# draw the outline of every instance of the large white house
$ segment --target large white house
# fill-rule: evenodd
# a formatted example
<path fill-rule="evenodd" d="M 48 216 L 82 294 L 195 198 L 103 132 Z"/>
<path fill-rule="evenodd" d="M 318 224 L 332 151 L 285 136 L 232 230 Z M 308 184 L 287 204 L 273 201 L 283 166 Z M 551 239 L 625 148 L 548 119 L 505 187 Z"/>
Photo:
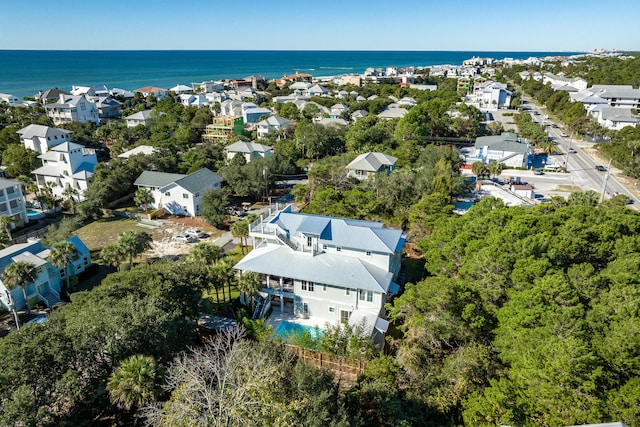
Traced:
<path fill-rule="evenodd" d="M 268 133 L 281 130 L 290 126 L 291 121 L 278 115 L 273 115 L 275 116 L 270 116 L 256 124 L 258 138 L 264 138 Z"/>
<path fill-rule="evenodd" d="M 382 223 L 296 213 L 288 206 L 283 209 L 275 209 L 250 225 L 249 233 L 253 241 L 253 250 L 234 266 L 238 271 L 258 273 L 262 279 L 262 292 L 269 297 L 265 301 L 277 311 L 294 315 L 313 318 L 321 328 L 326 322 L 333 323 L 341 322 L 355 324 L 365 321 L 370 332 L 382 335 L 389 324 L 385 319 L 384 305 L 391 295 L 399 291 L 399 286 L 396 282 L 401 268 L 401 256 L 405 238 L 401 230 L 385 228 Z"/>
<path fill-rule="evenodd" d="M 21 142 L 25 147 L 41 154 L 47 151 L 52 147 L 65 142 L 70 142 L 70 136 L 72 132 L 64 129 L 55 128 L 36 124 L 31 124 L 17 131 L 20 137 Z"/>
<path fill-rule="evenodd" d="M 200 213 L 200 205 L 203 195 L 206 190 L 213 190 L 221 188 L 222 178 L 218 175 L 206 168 L 203 168 L 198 171 L 188 175 L 149 171 L 144 171 L 133 184 L 140 188 L 145 188 L 151 191 L 154 198 L 154 202 L 152 206 L 155 209 L 164 208 L 166 212 L 174 215 L 195 216 Z"/>
<path fill-rule="evenodd" d="M 26 243 L 12 245 L 0 251 L 0 273 L 4 271 L 13 262 L 24 261 L 31 263 L 35 266 L 33 275 L 34 281 L 26 285 L 27 299 L 30 305 L 40 301 L 51 308 L 60 300 L 60 293 L 68 271 L 69 276 L 75 276 L 85 271 L 87 267 L 91 265 L 91 257 L 90 252 L 86 246 L 76 235 L 67 240 L 77 249 L 77 255 L 73 259 L 67 270 L 55 266 L 49 262 L 50 249 L 45 248 L 41 241 L 37 239 Z M 2 280 L 2 274 L 0 274 L 0 306 L 8 310 L 12 309 L 21 310 L 27 305 L 21 288 L 17 287 L 9 291 Z"/>
<path fill-rule="evenodd" d="M 501 135 L 478 137 L 475 142 L 475 147 L 476 157 L 486 164 L 493 162 L 503 163 L 507 166 L 516 167 L 526 167 L 528 164 L 528 157 L 530 150 L 530 146 L 527 140 L 522 138 L 518 138 L 514 133 L 504 131 Z"/>
<path fill-rule="evenodd" d="M 511 92 L 507 90 L 506 84 L 492 81 L 488 81 L 474 86 L 473 92 L 468 95 L 465 102 L 478 108 L 487 111 L 496 110 L 509 107 L 511 100 Z"/>
<path fill-rule="evenodd" d="M 65 190 L 70 187 L 76 190 L 77 194 L 72 196 L 76 201 L 80 201 L 84 200 L 83 192 L 88 188 L 89 182 L 92 177 L 97 161 L 95 150 L 87 148 L 72 142 L 65 142 L 49 148 L 49 151 L 43 152 L 39 157 L 43 161 L 43 166 L 31 172 L 35 175 L 37 186 L 42 189 L 46 186 L 52 186 L 53 195 L 63 199 Z"/>
<path fill-rule="evenodd" d="M 84 123 L 91 122 L 98 124 L 100 123 L 98 110 L 96 104 L 88 99 L 84 94 L 78 96 L 62 94 L 61 92 L 58 102 L 44 105 L 47 115 L 55 125 L 74 122 Z"/>

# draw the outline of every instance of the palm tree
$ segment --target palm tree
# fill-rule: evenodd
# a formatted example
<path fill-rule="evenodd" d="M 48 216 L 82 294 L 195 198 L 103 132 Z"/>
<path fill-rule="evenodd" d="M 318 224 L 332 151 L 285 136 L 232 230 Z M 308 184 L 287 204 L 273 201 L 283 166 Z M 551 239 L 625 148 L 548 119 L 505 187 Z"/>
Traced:
<path fill-rule="evenodd" d="M 110 375 L 107 385 L 111 400 L 114 404 L 129 411 L 134 406 L 141 406 L 155 399 L 156 385 L 158 374 L 157 366 L 155 361 L 152 357 L 141 355 L 134 355 L 121 362 L 119 367 Z"/>
<path fill-rule="evenodd" d="M 11 226 L 14 222 L 14 218 L 12 216 L 8 215 L 1 215 L 0 218 L 0 227 L 4 228 L 9 240 L 12 240 L 11 227 Z"/>
<path fill-rule="evenodd" d="M 499 176 L 502 172 L 503 168 L 503 164 L 501 163 L 496 162 L 493 162 L 489 163 L 488 168 L 490 174 L 495 177 Z"/>
<path fill-rule="evenodd" d="M 104 262 L 111 266 L 115 268 L 119 268 L 120 264 L 127 258 L 127 254 L 123 246 L 117 243 L 113 243 L 105 246 L 100 252 L 100 256 Z"/>
<path fill-rule="evenodd" d="M 241 246 L 241 251 L 244 256 L 245 252 L 245 246 L 246 240 L 249 236 L 249 225 L 248 221 L 241 220 L 233 223 L 230 228 L 231 233 L 234 238 L 239 238 Z"/>
<path fill-rule="evenodd" d="M 20 287 L 22 289 L 23 295 L 25 301 L 27 314 L 30 314 L 30 310 L 26 286 L 35 280 L 33 276 L 35 266 L 33 263 L 25 261 L 18 261 L 8 265 L 2 275 L 3 282 L 6 288 L 10 291 L 16 287 Z"/>
<path fill-rule="evenodd" d="M 144 206 L 145 214 L 149 213 L 148 212 L 148 208 L 149 204 L 153 204 L 155 200 L 153 195 L 149 189 L 141 188 L 134 193 L 134 203 L 138 206 Z"/>
<path fill-rule="evenodd" d="M 118 240 L 118 244 L 121 245 L 124 251 L 129 257 L 129 267 L 133 266 L 133 257 L 143 253 L 146 249 L 150 248 L 150 244 L 153 240 L 152 236 L 146 232 L 132 231 L 126 231 L 121 233 Z"/>
<path fill-rule="evenodd" d="M 75 201 L 74 196 L 78 196 L 79 194 L 78 190 L 70 186 L 67 186 L 62 193 L 63 197 L 65 197 L 65 199 L 69 201 L 72 215 L 73 214 L 75 214 L 75 205 L 76 199 Z"/>
<path fill-rule="evenodd" d="M 71 243 L 67 241 L 59 242 L 53 245 L 51 252 L 49 256 L 49 261 L 54 265 L 58 267 L 64 267 L 65 272 L 67 291 L 69 288 L 69 274 L 68 267 L 76 256 L 78 252 L 76 247 Z"/>
<path fill-rule="evenodd" d="M 240 292 L 240 299 L 241 303 L 246 305 L 249 302 L 252 306 L 253 311 L 253 301 L 251 297 L 255 293 L 259 291 L 260 287 L 260 278 L 257 273 L 253 272 L 248 272 L 241 276 L 237 283 L 238 288 Z"/>
<path fill-rule="evenodd" d="M 219 305 L 219 293 L 220 283 L 217 272 L 212 266 L 225 255 L 224 249 L 217 245 L 204 242 L 200 242 L 194 245 L 192 252 L 188 255 L 187 260 L 194 263 L 199 264 L 206 268 L 209 276 L 211 277 L 212 283 L 216 293 L 216 300 Z M 224 296 L 224 286 L 222 286 L 223 294 Z"/>
<path fill-rule="evenodd" d="M 215 268 L 217 271 L 217 276 L 219 279 L 222 287 L 226 282 L 228 289 L 228 294 L 230 300 L 231 298 L 231 285 L 235 278 L 235 273 L 233 268 L 233 264 L 229 260 L 225 259 L 216 264 Z M 223 293 L 224 295 L 224 288 Z"/>

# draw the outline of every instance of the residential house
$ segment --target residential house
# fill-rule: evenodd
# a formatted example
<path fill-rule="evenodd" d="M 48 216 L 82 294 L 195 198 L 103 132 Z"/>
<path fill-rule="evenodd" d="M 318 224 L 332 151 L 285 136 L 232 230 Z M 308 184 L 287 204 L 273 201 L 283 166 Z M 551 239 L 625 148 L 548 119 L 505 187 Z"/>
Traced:
<path fill-rule="evenodd" d="M 222 178 L 218 175 L 206 168 L 203 168 L 189 175 L 149 171 L 144 171 L 133 184 L 139 188 L 146 188 L 150 190 L 154 198 L 152 206 L 155 209 L 164 208 L 165 212 L 175 215 L 192 216 L 197 216 L 200 212 L 200 206 L 203 195 L 206 190 L 215 190 L 221 188 Z"/>
<path fill-rule="evenodd" d="M 143 97 L 147 97 L 152 94 L 158 100 L 166 98 L 168 95 L 168 90 L 166 89 L 156 87 L 152 86 L 147 86 L 141 88 L 135 89 L 134 92 L 141 93 Z"/>
<path fill-rule="evenodd" d="M 243 103 L 242 108 L 242 113 L 243 119 L 245 124 L 251 123 L 255 123 L 259 122 L 261 118 L 265 117 L 269 117 L 273 112 L 272 110 L 263 107 L 259 107 L 253 103 Z"/>
<path fill-rule="evenodd" d="M 16 96 L 9 94 L 0 93 L 0 104 L 5 103 L 11 105 L 16 105 L 20 104 L 20 100 Z"/>
<path fill-rule="evenodd" d="M 153 110 L 149 109 L 148 110 L 144 110 L 133 114 L 125 118 L 128 128 L 133 128 L 139 125 L 146 126 L 154 117 Z"/>
<path fill-rule="evenodd" d="M 295 74 L 282 76 L 282 78 L 276 81 L 276 85 L 280 88 L 284 88 L 287 84 L 302 81 L 311 83 L 313 76 L 310 74 L 296 72 Z"/>
<path fill-rule="evenodd" d="M 134 97 L 134 93 L 128 90 L 123 89 L 119 88 L 114 88 L 109 91 L 109 95 L 113 97 L 123 98 L 128 99 L 130 99 Z"/>
<path fill-rule="evenodd" d="M 630 85 L 594 85 L 588 90 L 599 97 L 606 100 L 611 107 L 623 107 L 640 109 L 640 89 L 635 89 Z"/>
<path fill-rule="evenodd" d="M 72 132 L 64 129 L 55 128 L 47 126 L 34 124 L 31 124 L 17 131 L 20 137 L 21 142 L 25 147 L 41 154 L 49 150 L 49 148 L 60 144 L 64 142 L 70 142 L 70 136 Z"/>
<path fill-rule="evenodd" d="M 269 214 L 258 219 L 249 226 L 249 234 L 253 241 L 253 250 L 234 266 L 237 270 L 258 273 L 261 278 L 261 292 L 267 296 L 266 302 L 277 312 L 312 318 L 320 327 L 327 322 L 334 324 L 340 322 L 352 324 L 363 322 L 379 343 L 388 325 L 385 316 L 384 304 L 399 291 L 398 276 L 400 272 L 402 251 L 406 237 L 401 230 L 385 228 L 382 223 L 297 213 L 289 205 L 283 209 L 270 210 Z M 262 309 L 262 303 L 257 311 Z"/>
<path fill-rule="evenodd" d="M 360 180 L 363 180 L 375 176 L 376 173 L 384 173 L 388 174 L 395 170 L 395 166 L 398 159 L 396 157 L 377 152 L 368 152 L 359 155 L 351 162 L 346 166 L 349 176 L 353 176 Z"/>
<path fill-rule="evenodd" d="M 119 118 L 121 115 L 121 104 L 112 98 L 110 97 L 98 97 L 95 103 L 96 107 L 98 111 L 98 116 L 101 123 L 104 123 L 111 119 Z"/>
<path fill-rule="evenodd" d="M 247 163 L 251 161 L 252 159 L 269 157 L 274 155 L 274 149 L 273 147 L 253 142 L 243 141 L 238 141 L 224 148 L 227 154 L 227 159 L 230 160 L 237 155 L 242 155 Z"/>
<path fill-rule="evenodd" d="M 357 86 L 361 86 L 362 84 L 362 77 L 358 74 L 348 74 L 350 75 L 345 75 L 341 76 L 341 85 L 345 85 L 349 84 Z"/>
<path fill-rule="evenodd" d="M 344 105 L 339 103 L 340 104 L 334 104 L 334 105 L 330 107 L 330 118 L 339 118 L 345 113 L 349 113 L 349 110 L 350 111 L 348 107 Z"/>
<path fill-rule="evenodd" d="M 218 116 L 213 118 L 213 123 L 206 126 L 202 138 L 204 142 L 221 143 L 225 143 L 230 139 L 232 135 L 244 135 L 244 122 L 242 116 Z"/>
<path fill-rule="evenodd" d="M 264 138 L 267 134 L 271 132 L 275 132 L 286 128 L 290 126 L 291 121 L 278 115 L 268 117 L 261 121 L 256 124 L 258 138 Z"/>
<path fill-rule="evenodd" d="M 364 110 L 355 110 L 351 115 L 352 120 L 354 120 L 354 121 L 367 116 L 369 115 L 368 111 Z"/>
<path fill-rule="evenodd" d="M 348 126 L 348 125 L 347 121 L 341 118 L 321 118 L 313 121 L 316 123 L 325 126 L 343 127 Z"/>
<path fill-rule="evenodd" d="M 506 84 L 492 81 L 487 81 L 480 84 L 474 84 L 473 92 L 467 96 L 465 102 L 478 108 L 487 111 L 494 111 L 500 109 L 509 107 L 511 100 L 511 92 L 506 89 Z"/>
<path fill-rule="evenodd" d="M 98 110 L 95 103 L 89 100 L 84 94 L 77 96 L 60 94 L 58 102 L 44 105 L 48 117 L 52 120 L 55 125 L 74 122 L 83 123 L 92 122 L 98 124 L 100 123 L 99 119 Z"/>
<path fill-rule="evenodd" d="M 554 90 L 560 90 L 570 92 L 576 92 L 587 89 L 587 81 L 583 79 L 578 77 L 574 78 L 567 78 L 561 73 L 557 75 L 547 72 L 542 75 L 542 83 L 545 84 L 549 83 Z"/>
<path fill-rule="evenodd" d="M 92 98 L 105 97 L 109 96 L 109 91 L 105 85 L 97 85 L 95 86 L 72 86 L 71 95 L 77 96 L 84 95 L 88 98 Z"/>
<path fill-rule="evenodd" d="M 182 94 L 178 96 L 179 102 L 183 105 L 188 107 L 193 106 L 200 108 L 208 105 L 208 101 L 206 96 L 202 94 Z"/>
<path fill-rule="evenodd" d="M 404 108 L 386 108 L 378 114 L 378 118 L 383 119 L 398 119 L 404 117 L 408 112 L 408 110 Z"/>
<path fill-rule="evenodd" d="M 29 306 L 42 301 L 47 307 L 51 308 L 60 301 L 60 294 L 63 284 L 66 280 L 66 275 L 75 276 L 86 270 L 91 264 L 91 255 L 87 247 L 76 235 L 66 240 L 76 248 L 77 254 L 67 269 L 54 266 L 48 259 L 52 250 L 45 248 L 40 239 L 30 240 L 26 243 L 16 244 L 0 250 L 0 271 L 4 272 L 7 267 L 14 262 L 23 261 L 31 263 L 35 266 L 33 282 L 26 285 L 26 291 Z M 24 298 L 22 289 L 17 287 L 9 291 L 2 281 L 0 273 L 0 306 L 8 310 L 13 308 L 20 310 L 26 307 L 27 303 Z"/>
<path fill-rule="evenodd" d="M 238 100 L 230 99 L 226 99 L 225 101 L 221 102 L 220 107 L 220 116 L 243 116 L 243 102 Z"/>
<path fill-rule="evenodd" d="M 535 195 L 533 186 L 529 184 L 511 184 L 510 191 L 519 196 L 530 199 L 535 199 Z"/>
<path fill-rule="evenodd" d="M 69 186 L 78 192 L 78 195 L 73 197 L 76 201 L 80 201 L 84 200 L 83 192 L 88 188 L 89 181 L 92 177 L 97 161 L 95 150 L 87 148 L 72 142 L 64 142 L 52 147 L 47 151 L 38 156 L 43 161 L 43 166 L 33 171 L 38 187 L 43 190 L 46 186 L 53 186 L 52 191 L 54 196 L 60 198 L 64 198 L 64 192 Z"/>
<path fill-rule="evenodd" d="M 410 107 L 417 105 L 417 103 L 415 99 L 410 97 L 404 97 L 400 99 L 399 99 L 397 103 L 399 106 L 403 106 Z"/>
<path fill-rule="evenodd" d="M 627 126 L 636 127 L 640 119 L 638 115 L 632 115 L 632 108 L 616 107 L 603 107 L 597 108 L 591 111 L 591 114 L 596 116 L 598 123 L 602 126 L 612 130 L 619 130 Z"/>
<path fill-rule="evenodd" d="M 215 81 L 211 80 L 209 81 L 205 81 L 197 83 L 192 83 L 192 88 L 194 92 L 201 93 L 206 93 L 219 92 L 224 90 L 224 83 L 221 81 Z"/>
<path fill-rule="evenodd" d="M 46 104 L 50 102 L 54 102 L 60 99 L 60 95 L 72 95 L 65 91 L 61 90 L 57 88 L 53 88 L 43 92 L 39 91 L 35 96 L 36 100 L 43 104 Z"/>
<path fill-rule="evenodd" d="M 476 157 L 481 161 L 486 164 L 493 162 L 503 163 L 505 166 L 516 167 L 524 167 L 528 166 L 528 158 L 530 150 L 530 145 L 526 139 L 517 137 L 516 134 L 509 132 L 504 132 L 500 135 L 478 137 L 475 142 Z"/>
<path fill-rule="evenodd" d="M 181 84 L 178 84 L 168 90 L 178 95 L 186 94 L 190 94 L 195 90 L 190 86 L 189 86 Z"/>
<path fill-rule="evenodd" d="M 329 94 L 329 90 L 324 87 L 318 84 L 309 87 L 304 95 L 308 97 L 319 96 L 325 96 Z"/>
<path fill-rule="evenodd" d="M 12 228 L 19 227 L 25 224 L 29 221 L 28 216 L 26 211 L 25 198 L 22 192 L 22 186 L 21 182 L 0 178 L 0 216 L 9 216 L 13 218 Z"/>

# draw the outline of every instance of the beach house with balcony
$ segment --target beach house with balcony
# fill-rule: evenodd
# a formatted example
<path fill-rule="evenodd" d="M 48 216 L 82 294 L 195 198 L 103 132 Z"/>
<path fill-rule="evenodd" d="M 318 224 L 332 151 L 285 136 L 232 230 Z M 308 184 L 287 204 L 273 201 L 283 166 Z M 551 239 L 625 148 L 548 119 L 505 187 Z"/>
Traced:
<path fill-rule="evenodd" d="M 64 191 L 69 187 L 77 190 L 77 195 L 73 196 L 74 200 L 79 201 L 84 200 L 83 192 L 88 188 L 89 181 L 92 177 L 97 161 L 95 150 L 87 148 L 72 142 L 64 142 L 51 148 L 47 151 L 38 156 L 43 162 L 43 166 L 31 172 L 35 175 L 36 182 L 39 188 L 51 187 L 54 197 L 63 198 Z"/>
<path fill-rule="evenodd" d="M 91 122 L 100 124 L 98 110 L 95 103 L 89 100 L 84 94 L 78 96 L 68 95 L 61 93 L 57 102 L 44 105 L 48 117 L 52 120 L 55 125 L 74 122 L 83 123 Z"/>
<path fill-rule="evenodd" d="M 224 148 L 227 156 L 227 161 L 232 159 L 237 155 L 244 156 L 246 163 L 250 162 L 252 159 L 269 157 L 274 155 L 274 147 L 253 142 L 243 141 L 238 141 Z"/>
<path fill-rule="evenodd" d="M 479 160 L 486 164 L 493 162 L 503 163 L 504 165 L 512 167 L 527 167 L 529 158 L 530 146 L 528 140 L 519 137 L 515 134 L 510 132 L 504 132 L 500 135 L 478 137 L 475 142 L 475 157 Z"/>
<path fill-rule="evenodd" d="M 28 222 L 28 216 L 26 210 L 25 199 L 22 190 L 22 185 L 20 182 L 6 179 L 0 179 L 0 216 L 6 215 L 13 218 L 12 228 L 21 226 Z"/>
<path fill-rule="evenodd" d="M 371 334 L 382 336 L 389 324 L 385 319 L 384 303 L 400 289 L 397 282 L 401 266 L 401 256 L 405 238 L 401 230 L 385 228 L 382 223 L 297 213 L 289 205 L 280 210 L 278 205 L 270 207 L 269 214 L 258 219 L 250 225 L 249 234 L 253 241 L 254 249 L 236 264 L 235 268 L 243 272 L 255 272 L 261 276 L 262 295 L 267 295 L 256 308 L 255 317 L 261 317 L 267 306 L 273 307 L 275 312 L 313 319 L 321 328 L 326 322 L 333 323 L 341 322 L 353 324 L 365 322 Z"/>
<path fill-rule="evenodd" d="M 139 188 L 145 188 L 151 191 L 154 198 L 152 206 L 155 209 L 163 208 L 166 212 L 174 215 L 191 216 L 197 216 L 200 212 L 200 205 L 203 195 L 206 190 L 215 190 L 221 188 L 222 178 L 218 175 L 206 168 L 203 168 L 189 175 L 149 171 L 144 171 L 133 184 Z"/>
<path fill-rule="evenodd" d="M 62 285 L 66 280 L 66 275 L 75 276 L 85 271 L 91 264 L 91 257 L 89 249 L 76 235 L 67 240 L 76 248 L 77 253 L 67 269 L 55 266 L 48 260 L 51 250 L 44 247 L 41 241 L 37 239 L 20 244 L 16 244 L 0 250 L 0 306 L 8 310 L 15 306 L 16 311 L 25 308 L 27 304 L 21 288 L 15 288 L 9 291 L 2 280 L 2 273 L 10 264 L 20 261 L 25 261 L 34 265 L 33 282 L 26 285 L 27 299 L 31 305 L 42 301 L 47 307 L 51 307 L 60 301 L 60 293 L 62 289 Z"/>
<path fill-rule="evenodd" d="M 52 147 L 65 142 L 70 142 L 70 136 L 72 132 L 67 130 L 35 124 L 31 124 L 27 126 L 17 131 L 17 132 L 20 137 L 21 142 L 25 147 L 41 154 L 47 151 Z"/>

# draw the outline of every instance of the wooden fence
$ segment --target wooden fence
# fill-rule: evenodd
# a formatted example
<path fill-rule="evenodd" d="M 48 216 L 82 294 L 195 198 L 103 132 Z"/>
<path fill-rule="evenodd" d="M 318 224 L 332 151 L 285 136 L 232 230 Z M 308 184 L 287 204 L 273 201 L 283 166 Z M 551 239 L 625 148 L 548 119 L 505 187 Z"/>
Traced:
<path fill-rule="evenodd" d="M 311 364 L 318 367 L 328 369 L 334 373 L 336 381 L 345 386 L 350 386 L 355 384 L 359 375 L 363 373 L 366 365 L 365 361 L 352 361 L 337 357 L 318 351 L 296 346 L 289 344 L 285 344 L 285 348 L 292 353 L 307 363 Z"/>

